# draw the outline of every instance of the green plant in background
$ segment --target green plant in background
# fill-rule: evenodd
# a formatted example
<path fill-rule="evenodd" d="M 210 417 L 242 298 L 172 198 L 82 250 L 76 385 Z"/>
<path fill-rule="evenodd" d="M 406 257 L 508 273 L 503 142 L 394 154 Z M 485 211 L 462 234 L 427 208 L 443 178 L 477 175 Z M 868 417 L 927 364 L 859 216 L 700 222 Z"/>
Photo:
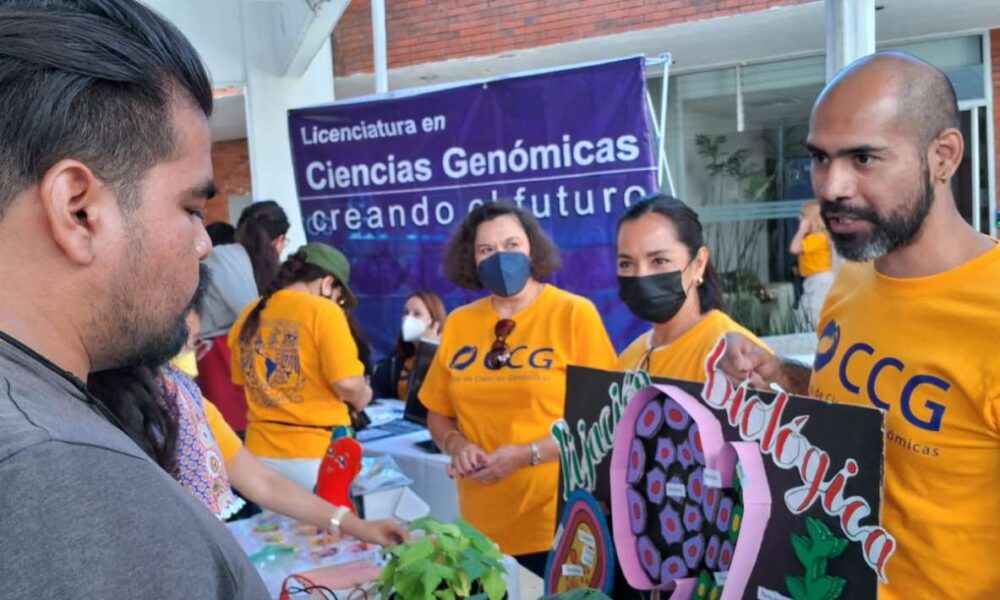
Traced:
<path fill-rule="evenodd" d="M 791 542 L 796 556 L 806 569 L 805 576 L 789 576 L 785 578 L 787 589 L 793 600 L 835 600 L 840 597 L 846 584 L 846 580 L 840 577 L 825 575 L 829 560 L 839 557 L 845 550 L 849 540 L 835 536 L 823 522 L 814 518 L 806 518 L 806 527 L 808 537 L 792 534 Z"/>
<path fill-rule="evenodd" d="M 758 269 L 761 259 L 761 237 L 766 235 L 765 222 L 758 220 L 710 224 L 706 226 L 706 242 L 711 249 L 725 288 L 726 312 L 736 320 L 759 335 L 768 335 L 793 332 L 799 329 L 794 314 L 772 316 L 776 303 L 775 299 L 760 280 Z M 726 149 L 727 136 L 698 135 L 695 139 L 697 153 L 706 159 L 705 170 L 712 178 L 710 195 L 705 199 L 705 205 L 722 205 L 728 183 L 734 185 L 740 195 L 752 202 L 762 202 L 775 192 L 776 177 L 765 173 L 751 164 L 749 150 L 739 149 L 731 152 Z"/>
<path fill-rule="evenodd" d="M 379 577 L 379 590 L 382 598 L 394 597 L 407 600 L 455 600 L 461 598 L 501 600 L 506 592 L 506 584 L 503 579 L 506 570 L 501 563 L 502 555 L 493 542 L 469 524 L 459 519 L 448 525 L 427 516 L 411 524 L 411 531 L 423 531 L 425 535 L 406 544 L 387 549 L 389 560 Z"/>

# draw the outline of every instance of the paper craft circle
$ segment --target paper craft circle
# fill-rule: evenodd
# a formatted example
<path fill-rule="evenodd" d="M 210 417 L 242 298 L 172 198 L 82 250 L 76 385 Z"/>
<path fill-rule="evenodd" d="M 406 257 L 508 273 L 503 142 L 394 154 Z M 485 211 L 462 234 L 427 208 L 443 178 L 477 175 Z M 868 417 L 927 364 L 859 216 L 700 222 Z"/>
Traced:
<path fill-rule="evenodd" d="M 629 502 L 629 517 L 633 533 L 638 534 L 642 533 L 646 529 L 647 515 L 646 503 L 639 492 L 631 488 L 627 491 Z"/>
<path fill-rule="evenodd" d="M 611 534 L 606 520 L 594 497 L 584 490 L 575 490 L 567 500 L 560 524 L 562 534 L 558 544 L 548 555 L 544 583 L 546 594 L 554 594 L 580 588 L 591 588 L 610 593 L 614 582 L 616 559 Z M 583 576 L 566 575 L 563 566 L 568 564 L 581 567 Z"/>
<path fill-rule="evenodd" d="M 631 446 L 628 462 L 628 483 L 636 483 L 641 479 L 645 469 L 646 461 L 645 450 L 640 439 L 634 439 Z"/>
<path fill-rule="evenodd" d="M 765 523 L 770 514 L 770 492 L 759 447 L 754 443 L 724 441 L 719 420 L 707 406 L 674 386 L 652 386 L 637 393 L 625 408 L 616 432 L 611 462 L 611 493 L 615 543 L 622 569 L 630 586 L 637 590 L 675 590 L 674 598 L 688 597 L 702 581 L 705 593 L 722 595 L 722 587 L 715 584 L 715 574 L 727 570 L 726 595 L 733 598 L 742 597 L 759 550 Z M 661 404 L 663 423 L 658 432 L 650 431 L 657 421 L 655 410 L 648 409 L 650 404 Z M 736 488 L 741 482 L 748 485 L 747 489 Z"/>
<path fill-rule="evenodd" d="M 646 404 L 642 412 L 640 413 L 636 428 L 636 434 L 644 438 L 651 438 L 656 435 L 663 423 L 663 409 L 659 402 L 651 402 Z"/>

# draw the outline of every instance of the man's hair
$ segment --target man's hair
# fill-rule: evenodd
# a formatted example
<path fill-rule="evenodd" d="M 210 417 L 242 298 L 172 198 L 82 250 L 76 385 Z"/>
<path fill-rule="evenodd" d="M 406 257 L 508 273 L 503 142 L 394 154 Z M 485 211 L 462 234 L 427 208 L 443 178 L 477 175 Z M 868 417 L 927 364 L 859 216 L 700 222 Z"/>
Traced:
<path fill-rule="evenodd" d="M 950 128 L 959 129 L 961 124 L 956 92 L 947 75 L 939 68 L 921 59 L 907 53 L 896 51 L 882 51 L 859 59 L 846 67 L 831 80 L 820 94 L 817 104 L 832 90 L 859 72 L 869 68 L 886 67 L 894 77 L 894 83 L 898 96 L 897 114 L 896 121 L 899 127 L 911 134 L 919 150 L 925 150 L 941 132 Z"/>
<path fill-rule="evenodd" d="M 171 114 L 172 101 L 186 100 L 209 116 L 212 109 L 212 90 L 209 77 L 195 49 L 179 30 L 155 12 L 134 0 L 1 0 L 0 7 L 0 216 L 20 192 L 41 180 L 45 173 L 60 160 L 71 158 L 86 164 L 100 180 L 116 189 L 124 208 L 134 208 L 138 202 L 138 184 L 147 171 L 174 154 L 176 141 Z"/>

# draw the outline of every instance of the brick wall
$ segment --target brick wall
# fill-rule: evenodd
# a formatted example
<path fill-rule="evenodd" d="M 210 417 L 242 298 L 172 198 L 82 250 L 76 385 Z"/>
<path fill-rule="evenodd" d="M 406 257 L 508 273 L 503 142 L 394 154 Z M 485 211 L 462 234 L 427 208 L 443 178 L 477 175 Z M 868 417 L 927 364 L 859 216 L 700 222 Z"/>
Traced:
<path fill-rule="evenodd" d="M 218 190 L 216 198 L 209 202 L 206 214 L 206 223 L 229 220 L 228 200 L 230 196 L 238 196 L 249 195 L 251 187 L 250 168 L 247 140 L 239 140 L 214 143 L 212 149 L 212 158 L 215 180 Z"/>
<path fill-rule="evenodd" d="M 387 3 L 388 67 L 393 68 L 460 57 L 493 55 L 503 52 L 663 26 L 689 21 L 757 11 L 773 7 L 803 4 L 813 0 L 576 0 L 570 3 L 563 0 L 393 0 Z M 339 76 L 373 71 L 370 0 L 352 0 L 334 31 L 335 73 Z"/>

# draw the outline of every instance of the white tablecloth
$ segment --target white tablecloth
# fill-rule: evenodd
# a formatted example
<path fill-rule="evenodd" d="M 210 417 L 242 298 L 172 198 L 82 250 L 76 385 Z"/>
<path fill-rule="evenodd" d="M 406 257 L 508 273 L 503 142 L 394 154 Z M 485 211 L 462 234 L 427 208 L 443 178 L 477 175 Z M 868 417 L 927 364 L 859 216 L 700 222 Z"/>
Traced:
<path fill-rule="evenodd" d="M 365 455 L 391 455 L 401 470 L 414 481 L 410 488 L 431 507 L 430 516 L 444 522 L 450 522 L 459 516 L 456 483 L 446 474 L 446 468 L 450 461 L 448 455 L 427 453 L 416 447 L 414 443 L 431 439 L 428 430 L 421 430 L 416 432 L 363 443 Z"/>

